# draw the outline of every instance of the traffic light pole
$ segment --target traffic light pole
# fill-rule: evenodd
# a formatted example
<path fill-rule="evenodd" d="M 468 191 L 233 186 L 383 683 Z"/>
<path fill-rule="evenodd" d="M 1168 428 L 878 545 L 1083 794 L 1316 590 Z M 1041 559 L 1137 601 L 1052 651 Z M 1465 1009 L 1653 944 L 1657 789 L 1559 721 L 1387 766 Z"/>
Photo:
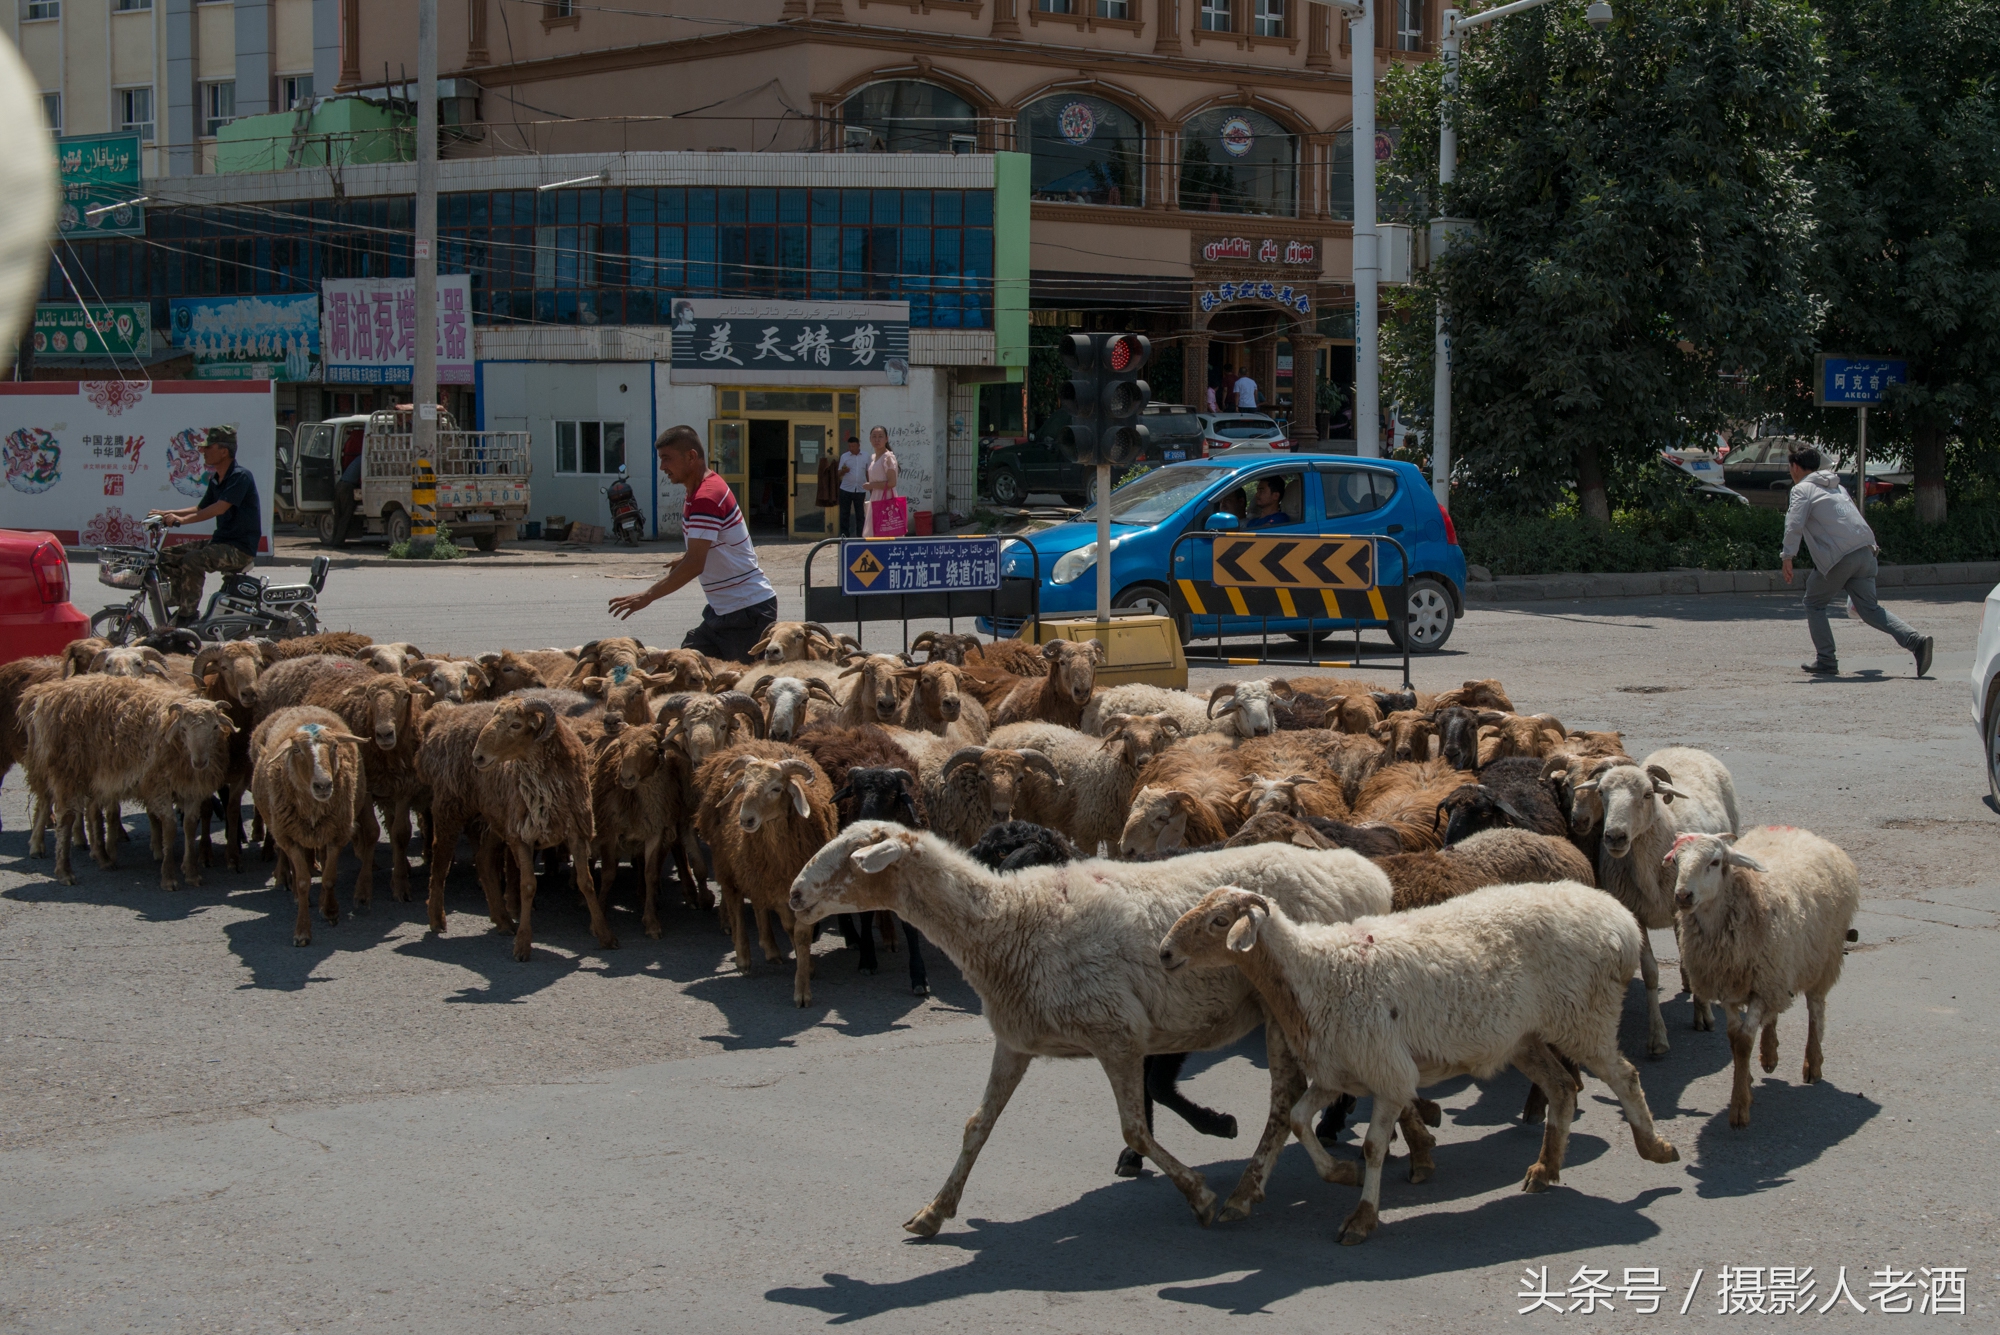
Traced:
<path fill-rule="evenodd" d="M 1110 500 L 1112 486 L 1112 465 L 1099 463 L 1096 472 L 1097 551 L 1096 571 L 1097 617 L 1100 622 L 1108 622 L 1110 617 L 1111 589 L 1110 553 L 1111 547 Z"/>

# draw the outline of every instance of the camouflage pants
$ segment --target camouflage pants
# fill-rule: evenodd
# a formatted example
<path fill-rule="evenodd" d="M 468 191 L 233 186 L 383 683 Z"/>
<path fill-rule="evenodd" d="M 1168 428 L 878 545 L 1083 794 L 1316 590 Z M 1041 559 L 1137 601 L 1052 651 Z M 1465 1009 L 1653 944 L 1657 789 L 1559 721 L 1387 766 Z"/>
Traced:
<path fill-rule="evenodd" d="M 161 552 L 160 569 L 170 580 L 170 600 L 185 619 L 199 617 L 202 591 L 206 576 L 209 572 L 236 573 L 248 569 L 253 563 L 252 554 L 236 546 L 204 541 L 170 546 Z"/>

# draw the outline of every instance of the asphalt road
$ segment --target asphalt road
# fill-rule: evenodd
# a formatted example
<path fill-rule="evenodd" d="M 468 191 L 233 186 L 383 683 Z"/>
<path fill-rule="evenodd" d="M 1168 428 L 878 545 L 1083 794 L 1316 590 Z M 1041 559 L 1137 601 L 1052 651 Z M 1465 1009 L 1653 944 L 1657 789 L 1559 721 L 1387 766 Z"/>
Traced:
<path fill-rule="evenodd" d="M 1622 1039 L 1680 1164 L 1640 1161 L 1603 1086 L 1586 1088 L 1561 1188 L 1533 1197 L 1516 1189 L 1539 1136 L 1518 1124 L 1521 1078 L 1443 1086 L 1437 1176 L 1419 1187 L 1387 1174 L 1383 1227 L 1359 1249 L 1333 1241 L 1355 1192 L 1319 1182 L 1294 1145 L 1252 1220 L 1202 1231 L 1165 1178 L 1114 1179 L 1119 1136 L 1103 1076 L 1092 1064 L 1041 1062 L 1028 1076 L 973 1173 L 959 1218 L 922 1243 L 898 1228 L 940 1185 L 983 1082 L 990 1047 L 975 995 L 933 951 L 931 999 L 908 996 L 897 956 L 866 978 L 828 936 L 810 1010 L 791 1007 L 788 969 L 737 977 L 712 919 L 674 905 L 661 941 L 640 933 L 631 885 L 618 890 L 618 951 L 597 950 L 573 895 L 544 896 L 533 963 L 515 965 L 505 940 L 480 930 L 479 892 L 461 861 L 449 936 L 427 938 L 420 907 L 387 900 L 292 949 L 290 906 L 260 863 L 168 896 L 143 861 L 143 820 L 114 873 L 79 858 L 81 885 L 62 888 L 26 855 L 19 776 L 0 803 L 0 1330 L 790 1331 L 857 1322 L 874 1331 L 1203 1329 L 1254 1315 L 1258 1331 L 1750 1328 L 1837 1317 L 1718 1316 L 1721 1267 L 1813 1266 L 1815 1312 L 1845 1266 L 1849 1287 L 1878 1323 L 1878 1286 L 1924 1267 L 1966 1267 L 1965 1315 L 1908 1317 L 1922 1328 L 1992 1330 L 2000 1307 L 1993 1164 L 2000 1149 L 1992 988 L 2000 921 L 1994 833 L 1964 679 L 1984 591 L 1953 588 L 1891 603 L 1940 644 L 1934 680 L 1912 681 L 1906 656 L 1856 622 L 1837 625 L 1850 678 L 1803 681 L 1807 639 L 1795 599 L 1742 596 L 1557 604 L 1473 611 L 1443 654 L 1418 661 L 1420 686 L 1499 676 L 1520 704 L 1582 727 L 1622 727 L 1635 755 L 1668 743 L 1707 746 L 1731 765 L 1748 821 L 1806 825 L 1846 846 L 1864 874 L 1861 938 L 1831 999 L 1825 1082 L 1798 1086 L 1804 1008 L 1784 1017 L 1778 1074 L 1760 1078 L 1751 1128 L 1729 1129 L 1726 1040 L 1690 1031 L 1686 996 L 1667 1005 L 1673 1051 L 1645 1063 L 1643 999 L 1634 983 Z M 630 569 L 425 569 L 337 571 L 323 602 L 327 622 L 450 650 L 574 643 L 610 631 L 603 600 L 633 587 Z M 1612 1310 L 1520 1313 L 1525 1269 L 1578 1305 L 1591 1269 L 1616 1289 L 1632 1268 L 1657 1269 L 1665 1296 L 1655 1316 L 1614 1292 Z M 1191 1061 L 1191 1095 L 1252 1121 L 1264 1105 L 1260 1046 Z M 1162 1113 L 1161 1139 L 1226 1191 L 1249 1144 L 1202 1139 Z M 697 609 L 690 595 L 641 615 L 640 635 L 672 643 Z"/>

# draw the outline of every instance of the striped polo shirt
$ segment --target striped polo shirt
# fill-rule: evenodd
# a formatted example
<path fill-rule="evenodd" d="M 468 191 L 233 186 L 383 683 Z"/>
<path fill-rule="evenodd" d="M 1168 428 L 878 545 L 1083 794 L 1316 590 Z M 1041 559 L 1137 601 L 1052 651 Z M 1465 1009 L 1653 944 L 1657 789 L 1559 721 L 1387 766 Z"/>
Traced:
<path fill-rule="evenodd" d="M 720 616 L 776 598 L 774 588 L 761 570 L 743 516 L 732 489 L 718 474 L 710 470 L 686 496 L 683 513 L 684 535 L 688 541 L 705 540 L 712 544 L 699 578 L 708 604 Z"/>

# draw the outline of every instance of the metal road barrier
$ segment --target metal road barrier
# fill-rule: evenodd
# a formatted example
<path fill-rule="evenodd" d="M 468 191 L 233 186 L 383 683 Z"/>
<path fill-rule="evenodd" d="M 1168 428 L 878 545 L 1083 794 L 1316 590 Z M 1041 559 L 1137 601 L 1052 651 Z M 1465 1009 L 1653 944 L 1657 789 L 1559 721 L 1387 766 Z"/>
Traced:
<path fill-rule="evenodd" d="M 864 622 L 902 622 L 905 651 L 910 643 L 910 620 L 946 618 L 952 631 L 958 618 L 990 617 L 996 625 L 1039 623 L 1040 568 L 1038 551 L 1022 537 L 999 535 L 974 535 L 959 537 L 828 539 L 814 544 L 805 562 L 805 619 L 831 625 L 851 620 L 858 640 Z M 1015 542 L 1029 551 L 1035 574 L 1027 578 L 1002 574 L 1001 549 Z M 826 547 L 839 548 L 839 584 L 814 585 L 814 561 Z"/>
<path fill-rule="evenodd" d="M 1384 535 L 1271 535 L 1198 531 L 1180 535 L 1170 550 L 1169 611 L 1191 631 L 1193 618 L 1221 618 L 1230 616 L 1259 619 L 1259 653 L 1255 657 L 1227 655 L 1219 633 L 1212 654 L 1186 653 L 1189 667 L 1269 665 L 1348 669 L 1384 666 L 1363 661 L 1360 635 L 1362 626 L 1407 624 L 1408 552 L 1398 540 Z M 1343 622 L 1354 630 L 1353 658 L 1334 660 L 1309 657 L 1316 640 L 1340 629 Z M 1306 621 L 1304 631 L 1278 631 L 1284 637 L 1304 636 L 1304 646 L 1288 656 L 1274 656 L 1269 621 L 1274 619 Z M 1394 584 L 1382 584 L 1382 544 L 1394 548 Z M 1411 686 L 1407 634 L 1400 645 L 1403 687 Z M 1207 561 L 1182 547 L 1195 541 L 1210 544 Z"/>

